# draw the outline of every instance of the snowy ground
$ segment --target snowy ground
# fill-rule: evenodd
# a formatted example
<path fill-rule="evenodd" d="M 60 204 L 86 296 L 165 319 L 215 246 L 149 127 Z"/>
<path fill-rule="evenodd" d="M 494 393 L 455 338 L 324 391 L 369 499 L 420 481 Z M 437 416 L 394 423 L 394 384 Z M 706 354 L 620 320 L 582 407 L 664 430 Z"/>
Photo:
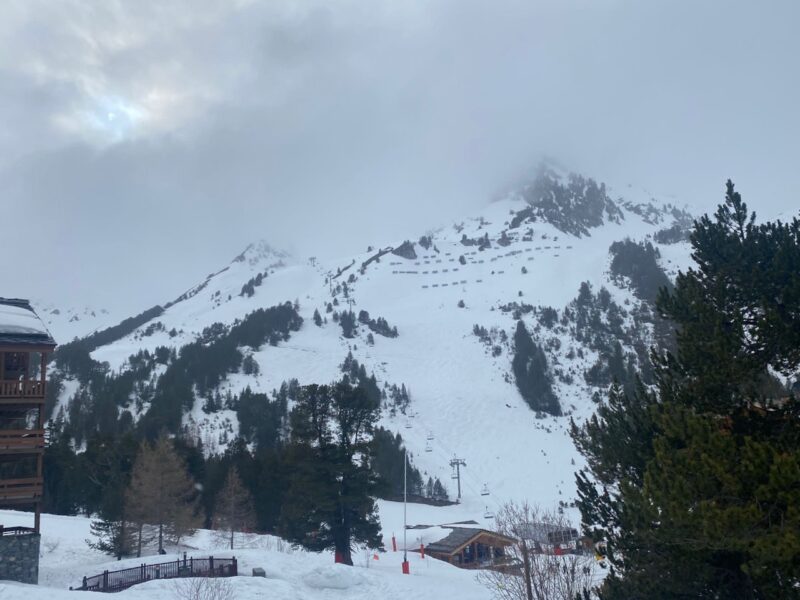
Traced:
<path fill-rule="evenodd" d="M 432 599 L 487 600 L 492 596 L 476 580 L 475 572 L 462 570 L 428 557 L 421 559 L 418 552 L 409 551 L 411 575 L 401 574 L 402 550 L 402 504 L 382 502 L 380 507 L 388 551 L 377 555 L 376 561 L 372 552 L 359 552 L 354 555 L 355 567 L 335 566 L 331 552 L 317 554 L 294 550 L 276 537 L 253 535 L 237 543 L 243 545 L 232 552 L 215 539 L 211 531 L 201 530 L 187 542 L 187 555 L 199 557 L 236 555 L 241 576 L 230 580 L 237 600 L 268 598 L 272 600 L 328 600 L 343 598 L 358 600 Z M 83 597 L 98 598 L 95 592 L 69 592 L 69 586 L 79 586 L 82 577 L 141 564 L 163 562 L 179 559 L 179 554 L 131 559 L 118 562 L 89 548 L 85 541 L 89 536 L 89 518 L 43 515 L 39 586 L 0 582 L 0 600 L 72 600 Z M 120 594 L 123 598 L 162 599 L 177 598 L 174 581 L 155 581 L 138 585 Z M 438 508 L 416 505 L 409 505 L 409 522 L 447 523 L 460 517 L 459 507 Z M 0 510 L 0 521 L 7 526 L 31 524 L 31 514 Z M 411 530 L 408 537 L 409 548 L 418 548 L 420 532 Z M 264 567 L 267 579 L 249 577 L 254 567 Z M 399 552 L 391 552 L 391 531 L 398 533 Z"/>

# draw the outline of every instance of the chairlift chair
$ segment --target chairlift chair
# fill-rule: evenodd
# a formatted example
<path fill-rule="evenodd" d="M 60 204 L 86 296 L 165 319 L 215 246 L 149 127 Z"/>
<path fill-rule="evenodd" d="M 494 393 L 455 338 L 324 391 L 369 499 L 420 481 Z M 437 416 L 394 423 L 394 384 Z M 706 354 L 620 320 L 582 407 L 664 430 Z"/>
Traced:
<path fill-rule="evenodd" d="M 490 492 L 487 484 L 484 483 L 480 493 L 481 493 L 482 496 L 486 496 L 490 495 Z"/>
<path fill-rule="evenodd" d="M 488 505 L 487 507 L 486 505 L 485 510 L 483 517 L 486 519 L 494 519 L 494 513 L 488 509 Z"/>
<path fill-rule="evenodd" d="M 405 428 L 407 429 L 411 429 L 412 427 L 411 422 L 407 420 L 405 424 Z"/>
<path fill-rule="evenodd" d="M 429 441 L 430 441 L 434 440 L 434 436 L 432 432 L 429 432 L 426 439 Z"/>
<path fill-rule="evenodd" d="M 430 443 L 428 442 L 425 447 L 425 452 L 432 452 L 432 447 Z"/>

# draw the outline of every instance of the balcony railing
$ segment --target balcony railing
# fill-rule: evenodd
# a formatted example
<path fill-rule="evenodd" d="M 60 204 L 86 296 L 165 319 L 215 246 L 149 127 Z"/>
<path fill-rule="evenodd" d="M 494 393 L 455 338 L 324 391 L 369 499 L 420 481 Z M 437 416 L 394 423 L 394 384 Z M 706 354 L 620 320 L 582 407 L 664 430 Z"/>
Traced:
<path fill-rule="evenodd" d="M 31 478 L 0 480 L 0 503 L 4 504 L 11 503 L 19 503 L 36 502 L 40 500 L 42 496 L 43 486 L 43 479 L 39 477 Z"/>
<path fill-rule="evenodd" d="M 38 453 L 42 452 L 45 446 L 45 430 L 41 429 L 13 430 L 6 430 L 0 429 L 0 454 L 15 454 Z"/>
<path fill-rule="evenodd" d="M 14 536 L 29 535 L 37 533 L 34 528 L 18 526 L 12 527 L 4 527 L 0 524 L 0 536 Z"/>
<path fill-rule="evenodd" d="M 43 401 L 45 394 L 45 384 L 40 380 L 4 380 L 0 382 L 0 402 L 5 403 L 9 403 L 9 401 L 17 402 L 21 400 L 26 401 Z"/>

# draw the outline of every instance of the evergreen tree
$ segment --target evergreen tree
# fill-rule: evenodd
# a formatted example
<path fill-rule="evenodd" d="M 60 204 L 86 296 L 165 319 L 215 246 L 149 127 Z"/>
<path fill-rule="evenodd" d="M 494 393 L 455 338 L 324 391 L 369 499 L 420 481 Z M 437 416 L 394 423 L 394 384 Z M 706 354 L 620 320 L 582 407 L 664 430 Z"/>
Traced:
<path fill-rule="evenodd" d="M 313 316 L 313 319 L 316 326 L 321 327 L 322 325 L 322 318 L 318 310 L 319 309 L 315 309 Z"/>
<path fill-rule="evenodd" d="M 99 518 L 91 521 L 90 526 L 90 534 L 95 537 L 95 541 L 85 540 L 90 548 L 114 556 L 119 560 L 134 554 L 134 532 L 132 524 L 125 519 L 124 506 L 122 512 L 110 515 L 104 511 L 99 514 Z"/>
<path fill-rule="evenodd" d="M 357 328 L 355 314 L 351 311 L 344 311 L 340 314 L 339 321 L 345 338 L 353 338 Z"/>
<path fill-rule="evenodd" d="M 339 561 L 352 566 L 351 548 L 355 542 L 371 548 L 381 548 L 380 527 L 374 498 L 377 482 L 370 466 L 371 455 L 370 442 L 380 411 L 379 401 L 372 398 L 360 386 L 353 386 L 345 380 L 332 386 L 311 385 L 300 388 L 291 417 L 292 435 L 288 458 L 292 471 L 292 477 L 282 511 L 282 530 L 285 536 L 308 549 L 318 551 L 333 547 Z"/>
<path fill-rule="evenodd" d="M 517 386 L 522 396 L 533 410 L 545 412 L 554 415 L 561 415 L 561 409 L 557 398 L 552 389 L 552 379 L 548 371 L 546 355 L 540 346 L 534 343 L 522 320 L 517 323 L 514 339 L 515 354 L 512 363 L 512 370 L 516 379 Z"/>
<path fill-rule="evenodd" d="M 726 200 L 712 219 L 706 216 L 696 222 L 691 238 L 696 268 L 679 275 L 673 292 L 662 287 L 657 308 L 677 326 L 677 350 L 654 352 L 656 389 L 650 392 L 640 385 L 633 394 L 625 394 L 616 385 L 595 416 L 580 428 L 573 426 L 574 438 L 589 467 L 578 474 L 579 505 L 585 527 L 595 540 L 604 542 L 612 569 L 600 592 L 604 600 L 639 598 L 705 598 L 762 599 L 800 597 L 800 479 L 800 402 L 770 382 L 770 371 L 793 375 L 800 365 L 800 222 L 757 224 L 729 181 Z"/>

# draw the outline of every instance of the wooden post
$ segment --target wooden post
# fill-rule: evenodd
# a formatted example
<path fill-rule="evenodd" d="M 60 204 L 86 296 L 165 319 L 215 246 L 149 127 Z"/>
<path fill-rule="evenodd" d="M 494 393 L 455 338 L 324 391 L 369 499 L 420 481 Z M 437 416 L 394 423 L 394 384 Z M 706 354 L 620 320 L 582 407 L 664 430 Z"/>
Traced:
<path fill-rule="evenodd" d="M 103 590 L 104 592 L 108 587 L 108 572 L 106 569 L 103 573 L 103 578 L 102 582 Z"/>
<path fill-rule="evenodd" d="M 214 571 L 214 557 L 212 556 L 210 556 L 209 561 L 211 575 Z"/>
<path fill-rule="evenodd" d="M 238 574 L 238 565 L 236 557 L 234 555 L 233 560 L 233 576 L 237 576 Z"/>

